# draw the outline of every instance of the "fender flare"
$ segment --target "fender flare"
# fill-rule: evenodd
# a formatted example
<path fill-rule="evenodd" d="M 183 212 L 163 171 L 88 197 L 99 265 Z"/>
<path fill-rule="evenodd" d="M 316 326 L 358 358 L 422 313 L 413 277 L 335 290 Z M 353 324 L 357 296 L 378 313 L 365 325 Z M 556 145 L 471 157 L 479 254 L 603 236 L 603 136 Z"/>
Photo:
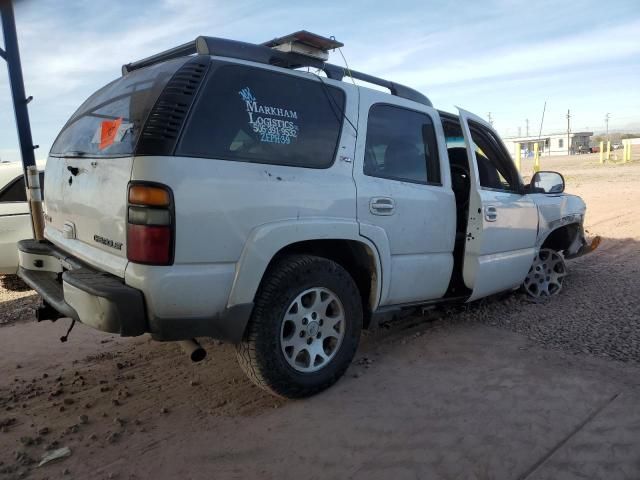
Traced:
<path fill-rule="evenodd" d="M 277 253 L 287 246 L 303 241 L 322 240 L 347 240 L 359 242 L 365 246 L 372 255 L 375 265 L 377 278 L 376 287 L 375 304 L 372 308 L 378 308 L 383 290 L 383 283 L 388 284 L 383 277 L 383 272 L 390 272 L 390 261 L 388 245 L 381 245 L 383 256 L 377 245 L 368 238 L 360 235 L 358 222 L 347 220 L 323 219 L 300 220 L 294 219 L 264 224 L 253 229 L 248 237 L 236 266 L 234 279 L 228 301 L 227 308 L 252 302 L 254 298 L 268 265 Z M 386 251 L 388 258 L 383 258 Z"/>

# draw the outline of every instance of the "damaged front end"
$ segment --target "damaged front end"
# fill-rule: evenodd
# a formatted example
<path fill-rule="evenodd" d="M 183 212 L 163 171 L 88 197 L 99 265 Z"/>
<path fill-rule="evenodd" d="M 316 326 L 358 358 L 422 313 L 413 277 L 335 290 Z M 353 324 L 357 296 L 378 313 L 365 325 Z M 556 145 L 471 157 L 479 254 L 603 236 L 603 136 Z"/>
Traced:
<path fill-rule="evenodd" d="M 602 239 L 598 236 L 591 239 L 586 238 L 583 224 L 586 210 L 586 206 L 580 197 L 572 195 L 544 197 L 537 199 L 539 210 L 538 247 L 551 249 L 557 251 L 562 251 L 565 259 L 573 259 L 592 252 L 600 245 Z"/>
<path fill-rule="evenodd" d="M 585 237 L 583 228 L 581 226 L 579 235 L 576 235 L 574 240 L 571 244 L 568 249 L 565 250 L 565 259 L 573 259 L 592 252 L 597 249 L 601 242 L 601 236 L 594 236 L 590 241 Z"/>

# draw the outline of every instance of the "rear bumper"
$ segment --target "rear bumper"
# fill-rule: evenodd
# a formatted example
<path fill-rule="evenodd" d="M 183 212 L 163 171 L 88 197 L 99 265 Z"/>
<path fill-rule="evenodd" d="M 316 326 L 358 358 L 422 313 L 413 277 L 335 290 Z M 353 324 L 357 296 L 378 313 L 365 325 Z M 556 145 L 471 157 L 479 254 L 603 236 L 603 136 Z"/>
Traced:
<path fill-rule="evenodd" d="M 41 295 L 46 302 L 63 315 L 102 331 L 119 334 L 123 336 L 138 336 L 148 331 L 143 296 L 141 292 L 125 285 L 120 279 L 109 274 L 91 269 L 68 256 L 48 242 L 38 242 L 34 240 L 23 240 L 18 243 L 20 262 L 18 274 L 24 281 Z M 73 269 L 64 271 L 63 266 Z"/>
<path fill-rule="evenodd" d="M 145 304 L 145 298 L 142 292 L 125 284 L 121 278 L 96 270 L 82 263 L 47 241 L 23 240 L 18 243 L 20 263 L 18 274 L 24 281 L 41 295 L 43 299 L 64 317 L 69 317 L 99 330 L 124 336 L 137 336 L 149 332 L 157 341 L 182 340 L 206 336 L 236 343 L 241 340 L 253 308 L 253 303 L 237 305 L 226 309 L 212 317 L 196 318 L 186 316 L 179 318 L 159 318 L 148 314 Z"/>

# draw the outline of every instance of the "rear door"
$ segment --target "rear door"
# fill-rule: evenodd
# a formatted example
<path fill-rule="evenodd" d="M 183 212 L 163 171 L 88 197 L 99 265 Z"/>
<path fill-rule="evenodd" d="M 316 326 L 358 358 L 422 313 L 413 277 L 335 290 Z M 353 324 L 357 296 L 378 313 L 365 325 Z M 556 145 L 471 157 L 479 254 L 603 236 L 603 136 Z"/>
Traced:
<path fill-rule="evenodd" d="M 519 286 L 526 276 L 534 258 L 538 223 L 537 207 L 531 199 L 522 193 L 522 181 L 505 147 L 492 127 L 480 118 L 459 108 L 461 124 L 470 165 L 471 184 L 468 222 L 463 271 L 464 284 L 472 291 L 471 300 Z"/>
<path fill-rule="evenodd" d="M 123 277 L 127 262 L 126 243 L 127 191 L 132 172 L 134 151 L 150 112 L 163 89 L 179 67 L 186 62 L 183 58 L 166 62 L 135 71 L 108 84 L 88 99 L 69 120 L 54 143 L 46 166 L 45 236 L 64 250 L 97 268 Z M 168 125 L 162 134 L 170 134 Z"/>
<path fill-rule="evenodd" d="M 361 234 L 379 244 L 381 239 L 390 246 L 391 272 L 384 272 L 384 283 L 389 287 L 382 292 L 381 305 L 393 305 L 424 301 L 444 296 L 451 277 L 453 266 L 453 250 L 455 235 L 455 199 L 451 190 L 441 123 L 437 111 L 429 107 L 398 99 L 389 105 L 389 95 L 361 89 L 359 129 L 357 148 L 354 176 L 357 187 L 357 213 Z"/>

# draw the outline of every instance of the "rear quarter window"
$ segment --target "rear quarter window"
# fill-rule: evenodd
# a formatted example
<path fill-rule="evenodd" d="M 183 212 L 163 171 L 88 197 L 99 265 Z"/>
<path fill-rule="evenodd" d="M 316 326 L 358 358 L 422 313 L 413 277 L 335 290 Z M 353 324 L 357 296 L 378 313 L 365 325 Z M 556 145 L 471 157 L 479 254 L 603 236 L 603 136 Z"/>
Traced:
<path fill-rule="evenodd" d="M 345 96 L 342 90 L 318 81 L 257 68 L 235 65 L 223 65 L 211 71 L 192 113 L 176 151 L 177 155 L 316 168 L 327 168 L 333 163 L 340 134 L 345 103 Z"/>

